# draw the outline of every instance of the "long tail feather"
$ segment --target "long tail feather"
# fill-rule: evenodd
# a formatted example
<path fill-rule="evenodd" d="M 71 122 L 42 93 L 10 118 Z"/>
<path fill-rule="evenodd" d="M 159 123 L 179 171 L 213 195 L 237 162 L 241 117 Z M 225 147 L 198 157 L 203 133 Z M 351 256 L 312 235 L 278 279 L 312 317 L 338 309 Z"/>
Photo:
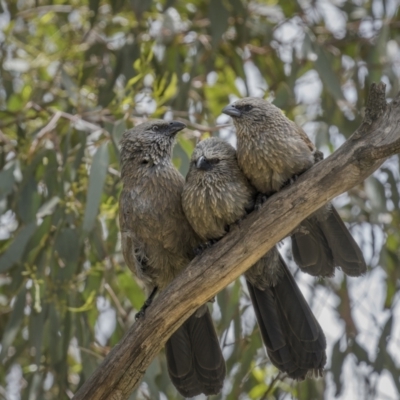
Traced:
<path fill-rule="evenodd" d="M 202 393 L 209 395 L 219 393 L 222 388 L 226 372 L 225 364 L 210 314 L 208 310 L 203 316 L 199 317 L 192 315 L 171 337 L 166 344 L 166 353 L 169 375 L 174 385 L 181 394 L 186 397 L 192 397 Z"/>
<path fill-rule="evenodd" d="M 290 378 L 302 380 L 309 374 L 321 376 L 326 362 L 326 342 L 324 334 L 290 272 L 281 257 L 279 261 L 284 273 L 275 286 L 271 286 L 262 291 L 247 281 L 249 290 L 264 343 L 272 363 L 280 370 L 287 373 Z"/>
<path fill-rule="evenodd" d="M 334 276 L 335 267 L 340 267 L 348 276 L 359 276 L 366 272 L 366 265 L 362 252 L 334 207 L 328 211 L 323 218 L 313 217 L 302 222 L 301 226 L 304 228 L 305 232 L 298 231 L 292 235 L 292 249 L 295 261 L 303 271 L 315 276 Z"/>

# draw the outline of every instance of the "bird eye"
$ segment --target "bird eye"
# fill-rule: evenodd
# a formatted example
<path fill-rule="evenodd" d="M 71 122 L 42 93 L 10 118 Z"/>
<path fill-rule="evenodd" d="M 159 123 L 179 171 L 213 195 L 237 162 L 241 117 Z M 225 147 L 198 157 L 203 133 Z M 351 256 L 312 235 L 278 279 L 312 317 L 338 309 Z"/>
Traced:
<path fill-rule="evenodd" d="M 248 111 L 250 111 L 253 107 L 253 106 L 248 104 L 248 105 L 243 106 L 243 110 L 247 112 Z"/>
<path fill-rule="evenodd" d="M 141 164 L 145 165 L 143 164 L 147 164 L 150 162 L 146 159 L 145 159 L 141 161 Z"/>
<path fill-rule="evenodd" d="M 214 159 L 210 159 L 209 162 L 209 163 L 213 164 L 217 164 L 221 161 L 219 159 L 215 158 Z"/>

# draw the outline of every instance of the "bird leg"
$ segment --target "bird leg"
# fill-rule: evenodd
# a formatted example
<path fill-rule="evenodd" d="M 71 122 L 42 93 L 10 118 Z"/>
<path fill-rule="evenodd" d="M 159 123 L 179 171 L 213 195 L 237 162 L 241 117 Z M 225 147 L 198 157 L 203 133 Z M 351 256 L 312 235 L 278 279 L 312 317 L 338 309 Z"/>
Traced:
<path fill-rule="evenodd" d="M 157 292 L 158 288 L 159 287 L 155 286 L 152 291 L 148 298 L 145 301 L 143 305 L 139 311 L 135 316 L 135 320 L 137 320 L 144 317 L 145 315 L 145 311 L 151 304 Z"/>

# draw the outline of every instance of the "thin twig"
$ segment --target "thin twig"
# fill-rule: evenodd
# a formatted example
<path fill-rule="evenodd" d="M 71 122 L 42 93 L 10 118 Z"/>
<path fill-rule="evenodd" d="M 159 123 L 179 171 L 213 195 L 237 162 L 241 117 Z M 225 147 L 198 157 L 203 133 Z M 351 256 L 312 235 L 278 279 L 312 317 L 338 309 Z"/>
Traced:
<path fill-rule="evenodd" d="M 103 360 L 104 356 L 101 355 L 96 353 L 93 351 L 83 347 L 79 346 L 78 345 L 78 349 L 81 351 L 91 355 L 101 360 Z"/>
<path fill-rule="evenodd" d="M 52 11 L 52 12 L 69 13 L 73 10 L 72 6 L 66 5 L 47 5 L 45 6 L 41 6 L 24 10 L 21 11 L 17 13 L 18 18 L 19 17 L 27 17 L 33 14 L 46 13 Z"/>
<path fill-rule="evenodd" d="M 282 380 L 287 376 L 286 373 L 279 372 L 276 376 L 271 382 L 268 387 L 268 388 L 260 399 L 260 400 L 264 400 L 268 398 L 266 397 L 271 393 L 274 388 L 275 385 L 278 380 Z"/>
<path fill-rule="evenodd" d="M 111 287 L 108 283 L 105 283 L 104 286 L 107 291 L 115 304 L 118 311 L 123 318 L 125 318 L 127 317 L 127 313 L 126 312 L 123 308 L 118 298 L 115 293 Z"/>
<path fill-rule="evenodd" d="M 202 132 L 212 132 L 219 131 L 220 129 L 232 126 L 232 124 L 225 124 L 219 125 L 212 127 L 207 126 L 195 123 L 183 118 L 178 117 L 177 120 L 184 123 L 188 126 L 191 126 L 198 130 Z"/>

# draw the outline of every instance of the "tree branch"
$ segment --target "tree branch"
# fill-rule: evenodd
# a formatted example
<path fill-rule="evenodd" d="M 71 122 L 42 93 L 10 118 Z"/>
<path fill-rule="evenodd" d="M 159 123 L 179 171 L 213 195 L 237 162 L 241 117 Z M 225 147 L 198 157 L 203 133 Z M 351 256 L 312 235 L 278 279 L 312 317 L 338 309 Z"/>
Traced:
<path fill-rule="evenodd" d="M 330 200 L 360 183 L 380 166 L 385 158 L 399 151 L 399 147 L 393 144 L 400 142 L 400 95 L 387 105 L 385 99 L 385 85 L 379 84 L 371 87 L 364 120 L 359 129 L 337 151 L 305 173 L 292 185 L 271 197 L 261 209 L 252 213 L 238 226 L 215 245 L 193 260 L 182 274 L 169 285 L 146 311 L 145 318 L 133 324 L 121 341 L 110 352 L 99 367 L 76 393 L 74 400 L 119 400 L 126 399 L 140 381 L 146 369 L 171 335 L 198 307 L 206 302 L 243 273 L 277 243 L 285 237 L 303 220 Z"/>

